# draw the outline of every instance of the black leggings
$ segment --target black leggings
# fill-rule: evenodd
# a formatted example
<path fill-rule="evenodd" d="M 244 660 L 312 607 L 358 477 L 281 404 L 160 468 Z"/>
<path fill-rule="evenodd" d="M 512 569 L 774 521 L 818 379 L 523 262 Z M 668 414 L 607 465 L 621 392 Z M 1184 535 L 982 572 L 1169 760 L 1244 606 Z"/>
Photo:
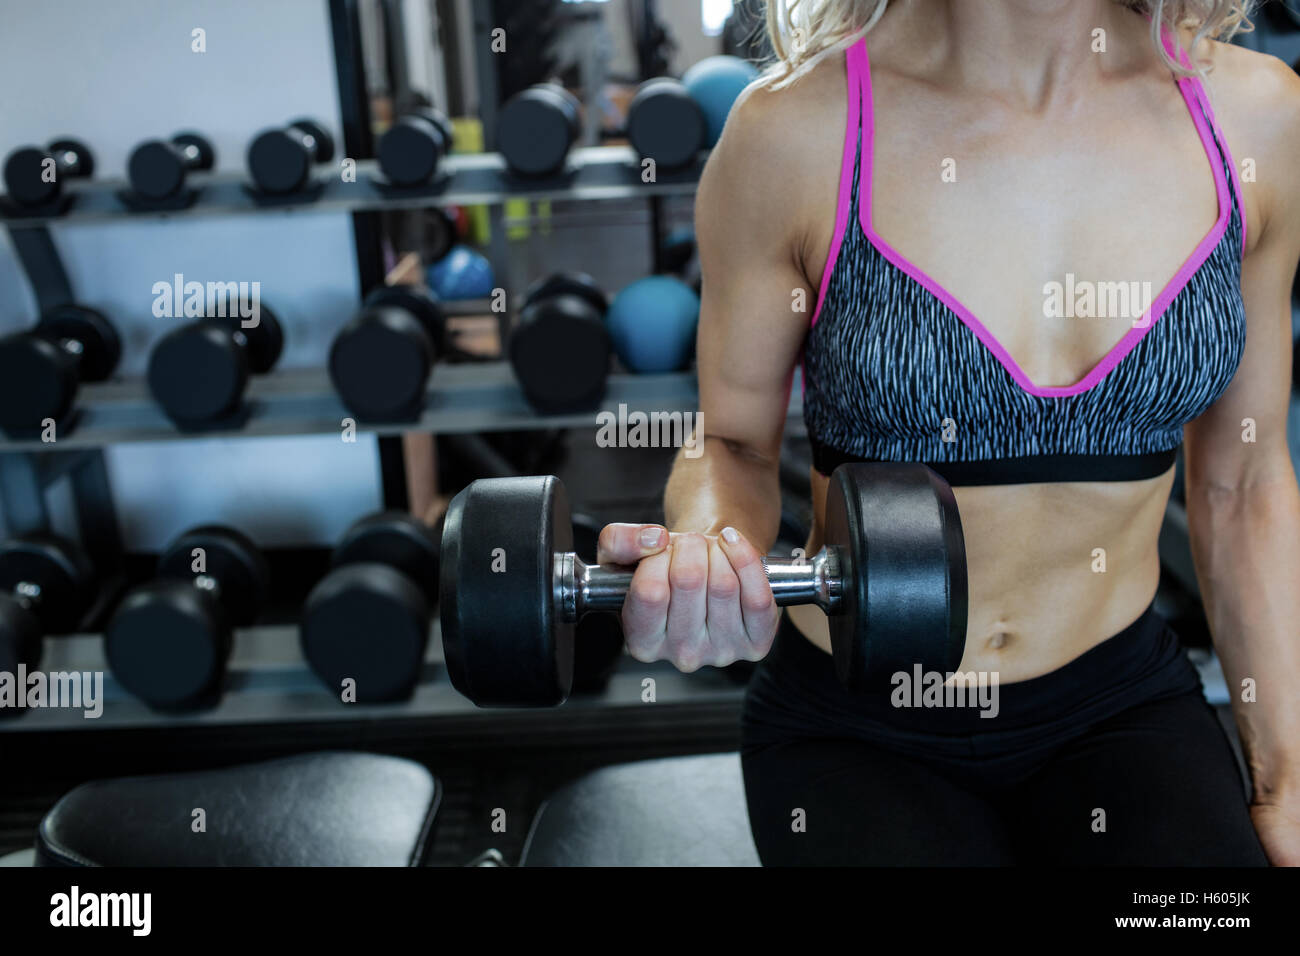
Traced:
<path fill-rule="evenodd" d="M 1242 776 L 1223 730 L 1202 693 L 1198 676 L 1164 619 L 1150 608 L 1137 622 L 1051 674 L 997 688 L 995 717 L 992 706 L 916 706 L 921 696 L 906 696 L 911 706 L 897 706 L 903 692 L 851 695 L 836 681 L 832 660 L 784 619 L 772 652 L 754 675 L 745 701 L 742 756 L 751 828 L 764 865 L 1002 865 L 1025 864 L 1177 866 L 1186 865 L 1253 866 L 1267 863 L 1250 821 Z"/>

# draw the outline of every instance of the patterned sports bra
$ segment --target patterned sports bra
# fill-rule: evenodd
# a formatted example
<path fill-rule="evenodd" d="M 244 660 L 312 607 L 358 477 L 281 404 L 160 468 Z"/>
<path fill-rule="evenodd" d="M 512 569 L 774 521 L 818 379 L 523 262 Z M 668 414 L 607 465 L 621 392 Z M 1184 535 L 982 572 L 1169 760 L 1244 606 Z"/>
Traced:
<path fill-rule="evenodd" d="M 1037 387 L 989 331 L 950 293 L 901 255 L 874 231 L 870 215 L 874 128 L 870 71 L 864 39 L 847 51 L 848 117 L 835 233 L 803 355 L 804 415 L 816 469 L 827 475 L 842 461 L 924 461 L 954 486 L 1076 481 L 1122 481 L 1157 477 L 1172 467 L 1185 425 L 1208 409 L 1231 383 L 1244 350 L 1246 330 L 1240 283 L 1246 229 L 1236 169 L 1198 78 L 1179 78 L 1178 84 L 1213 169 L 1219 213 L 1216 223 L 1165 288 L 1151 300 L 1149 320 L 1137 323 L 1080 382 L 1064 387 Z"/>

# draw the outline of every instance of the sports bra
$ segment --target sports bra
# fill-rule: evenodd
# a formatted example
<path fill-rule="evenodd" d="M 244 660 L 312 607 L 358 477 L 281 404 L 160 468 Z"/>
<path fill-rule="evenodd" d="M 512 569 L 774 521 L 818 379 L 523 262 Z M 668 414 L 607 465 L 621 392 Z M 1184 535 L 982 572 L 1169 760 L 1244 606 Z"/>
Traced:
<path fill-rule="evenodd" d="M 1184 425 L 1208 409 L 1230 384 L 1244 351 L 1246 328 L 1240 281 L 1245 245 L 1245 223 L 1235 166 L 1198 78 L 1178 78 L 1178 85 L 1212 166 L 1219 208 L 1218 220 L 1164 289 L 1150 301 L 1150 322 L 1136 323 L 1081 381 L 1064 387 L 1037 387 L 996 339 L 954 296 L 895 250 L 872 229 L 871 182 L 874 130 L 870 70 L 864 37 L 847 51 L 848 115 L 835 232 L 803 354 L 803 415 L 812 446 L 814 468 L 827 475 L 845 461 L 925 462 L 954 486 L 1041 482 L 1138 480 L 1160 476 L 1174 464 Z"/>

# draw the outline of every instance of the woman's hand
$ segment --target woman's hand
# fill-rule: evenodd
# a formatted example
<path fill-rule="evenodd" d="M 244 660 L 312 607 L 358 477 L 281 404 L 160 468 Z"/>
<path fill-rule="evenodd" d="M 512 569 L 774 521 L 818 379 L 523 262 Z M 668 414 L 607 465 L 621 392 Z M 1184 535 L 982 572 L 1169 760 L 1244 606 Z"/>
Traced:
<path fill-rule="evenodd" d="M 1293 797 L 1289 799 L 1279 799 L 1268 802 L 1253 804 L 1250 809 L 1252 821 L 1269 862 L 1275 866 L 1300 866 L 1300 798 Z"/>
<path fill-rule="evenodd" d="M 719 536 L 694 533 L 670 534 L 661 525 L 609 524 L 601 532 L 598 547 L 599 564 L 637 565 L 621 616 L 628 653 L 641 662 L 665 660 L 687 674 L 703 666 L 725 666 L 739 660 L 758 661 L 769 652 L 780 617 L 759 552 L 734 528 L 726 528 Z"/>

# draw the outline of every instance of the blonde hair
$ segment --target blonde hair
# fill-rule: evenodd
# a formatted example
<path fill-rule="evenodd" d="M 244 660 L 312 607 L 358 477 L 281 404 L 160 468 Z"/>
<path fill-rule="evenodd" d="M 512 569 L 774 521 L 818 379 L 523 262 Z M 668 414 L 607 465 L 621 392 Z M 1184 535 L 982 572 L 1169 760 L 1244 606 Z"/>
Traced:
<path fill-rule="evenodd" d="M 876 24 L 884 13 L 889 0 L 765 0 L 767 33 L 777 60 L 762 77 L 764 83 L 778 89 L 792 83 L 826 57 L 849 47 Z M 1195 49 L 1206 39 L 1228 40 L 1239 32 L 1249 32 L 1253 27 L 1249 19 L 1258 0 L 1114 0 L 1119 4 L 1150 17 L 1152 43 L 1164 63 L 1178 75 L 1192 75 L 1201 71 L 1189 68 L 1170 56 L 1162 41 L 1161 27 L 1168 27 L 1177 45 L 1177 27 L 1193 26 L 1196 30 L 1190 48 Z"/>

